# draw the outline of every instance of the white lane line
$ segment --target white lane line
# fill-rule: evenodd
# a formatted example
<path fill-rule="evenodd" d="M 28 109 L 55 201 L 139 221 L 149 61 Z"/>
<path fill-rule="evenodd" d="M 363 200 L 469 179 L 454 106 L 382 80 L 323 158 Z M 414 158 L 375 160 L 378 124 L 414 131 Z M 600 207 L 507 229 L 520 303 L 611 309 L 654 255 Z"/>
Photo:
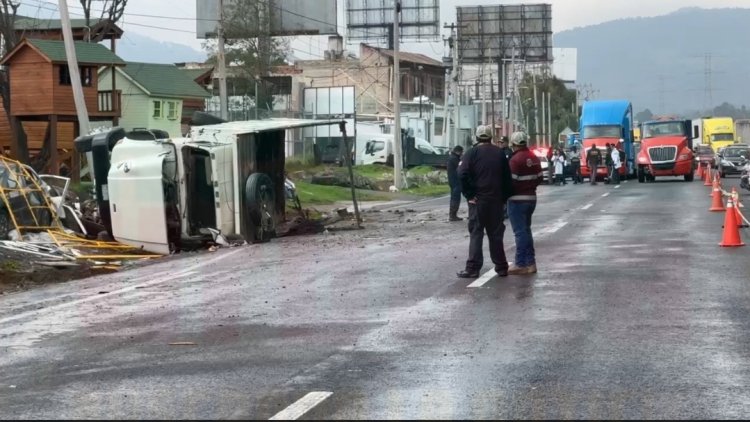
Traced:
<path fill-rule="evenodd" d="M 610 195 L 610 194 L 608 191 L 606 194 L 605 192 L 602 196 L 602 197 L 606 197 Z"/>
<path fill-rule="evenodd" d="M 548 235 L 553 234 L 561 229 L 566 226 L 568 222 L 563 220 L 559 220 L 548 226 L 534 234 L 534 238 Z"/>
<path fill-rule="evenodd" d="M 590 203 L 586 205 L 581 208 L 581 210 L 586 210 L 590 208 L 595 204 L 592 203 Z"/>
<path fill-rule="evenodd" d="M 133 285 L 106 293 L 98 294 L 84 298 L 51 306 L 46 308 L 24 312 L 5 318 L 0 319 L 0 325 L 17 320 L 44 313 L 93 301 L 102 299 L 107 297 L 150 286 L 176 280 L 181 277 L 192 275 L 198 273 L 198 269 L 204 266 L 208 267 L 212 263 L 233 255 L 242 250 L 241 248 L 199 264 L 194 265 L 184 270 L 174 273 L 165 275 L 144 283 Z"/>
<path fill-rule="evenodd" d="M 617 185 L 616 184 L 615 189 L 619 189 L 621 186 L 622 185 Z"/>
<path fill-rule="evenodd" d="M 496 276 L 496 272 L 495 273 L 494 269 L 488 271 L 466 287 L 468 288 L 477 288 L 481 287 L 485 284 L 495 276 Z M 508 265 L 510 266 L 514 263 L 508 261 Z"/>
<path fill-rule="evenodd" d="M 294 403 L 270 418 L 269 420 L 295 420 L 301 417 L 306 413 L 311 410 L 332 395 L 332 392 L 311 392 L 306 395 Z"/>

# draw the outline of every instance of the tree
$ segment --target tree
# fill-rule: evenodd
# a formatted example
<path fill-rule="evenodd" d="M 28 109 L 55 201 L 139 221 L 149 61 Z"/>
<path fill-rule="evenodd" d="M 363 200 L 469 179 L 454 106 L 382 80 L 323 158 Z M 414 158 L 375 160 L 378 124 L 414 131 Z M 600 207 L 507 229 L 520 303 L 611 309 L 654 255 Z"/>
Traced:
<path fill-rule="evenodd" d="M 647 121 L 652 120 L 654 116 L 650 109 L 645 109 L 635 115 L 635 120 L 639 122 L 643 122 Z"/>
<path fill-rule="evenodd" d="M 545 72 L 541 75 L 536 74 L 537 100 L 539 108 L 538 112 L 540 121 L 539 128 L 534 127 L 534 78 L 531 73 L 525 74 L 521 85 L 521 104 L 525 105 L 523 111 L 525 115 L 529 115 L 529 126 L 527 130 L 531 137 L 541 132 L 542 127 L 541 116 L 541 92 L 550 93 L 552 129 L 548 131 L 553 142 L 557 142 L 557 135 L 567 127 L 577 131 L 578 125 L 575 108 L 576 100 L 576 94 L 575 90 L 568 89 L 563 81 L 549 74 L 549 72 Z"/>
<path fill-rule="evenodd" d="M 224 17 L 225 49 L 225 55 L 227 66 L 232 69 L 232 74 L 238 81 L 233 85 L 241 91 L 235 91 L 235 95 L 244 95 L 250 97 L 255 97 L 255 81 L 267 75 L 274 66 L 285 64 L 286 56 L 289 50 L 289 42 L 285 39 L 272 36 L 271 23 L 274 19 L 275 11 L 268 0 L 236 0 L 228 7 Z M 258 98 L 255 98 L 257 107 L 271 110 L 273 105 L 273 87 L 266 83 L 260 82 L 258 88 Z M 213 40 L 204 44 L 204 48 L 210 53 L 209 63 L 217 63 L 217 42 Z"/>

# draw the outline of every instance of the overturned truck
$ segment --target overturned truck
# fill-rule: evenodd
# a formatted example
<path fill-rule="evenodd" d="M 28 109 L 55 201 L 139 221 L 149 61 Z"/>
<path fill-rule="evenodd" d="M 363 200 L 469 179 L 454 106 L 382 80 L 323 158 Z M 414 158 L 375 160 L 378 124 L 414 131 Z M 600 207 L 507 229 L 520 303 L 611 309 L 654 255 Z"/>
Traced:
<path fill-rule="evenodd" d="M 116 128 L 104 133 L 81 137 L 75 141 L 78 152 L 92 152 L 97 199 L 102 219 L 110 235 L 118 241 L 156 253 L 165 254 L 183 249 L 183 245 L 214 239 L 219 233 L 229 238 L 238 237 L 253 243 L 269 241 L 275 234 L 277 223 L 283 219 L 285 212 L 285 164 L 284 143 L 287 130 L 312 126 L 340 124 L 336 121 L 285 119 L 272 119 L 260 121 L 229 122 L 192 127 L 188 138 L 171 138 L 160 130 L 138 130 L 129 132 Z"/>

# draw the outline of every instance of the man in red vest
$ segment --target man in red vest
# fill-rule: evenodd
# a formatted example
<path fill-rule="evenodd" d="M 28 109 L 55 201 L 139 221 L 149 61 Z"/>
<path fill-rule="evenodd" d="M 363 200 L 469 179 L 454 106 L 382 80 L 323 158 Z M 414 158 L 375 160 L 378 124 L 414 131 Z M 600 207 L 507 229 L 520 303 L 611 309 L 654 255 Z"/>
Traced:
<path fill-rule="evenodd" d="M 512 182 L 512 195 L 508 200 L 508 215 L 516 239 L 516 256 L 514 264 L 508 270 L 508 275 L 520 275 L 533 274 L 537 272 L 533 239 L 531 228 L 532 216 L 535 210 L 537 201 L 536 191 L 537 187 L 543 180 L 543 172 L 540 160 L 527 146 L 528 138 L 526 132 L 514 132 L 510 140 L 513 151 L 510 161 L 510 166 Z"/>

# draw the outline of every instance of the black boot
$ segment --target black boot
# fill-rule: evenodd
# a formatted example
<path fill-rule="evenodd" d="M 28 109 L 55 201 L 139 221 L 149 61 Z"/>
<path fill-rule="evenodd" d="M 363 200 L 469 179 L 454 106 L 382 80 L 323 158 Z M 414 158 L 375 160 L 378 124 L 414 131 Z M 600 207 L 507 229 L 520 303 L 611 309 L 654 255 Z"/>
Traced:
<path fill-rule="evenodd" d="M 458 208 L 458 206 L 453 206 L 455 205 L 451 204 L 449 212 L 449 221 L 453 222 L 456 221 L 462 221 L 463 219 L 457 216 Z"/>

